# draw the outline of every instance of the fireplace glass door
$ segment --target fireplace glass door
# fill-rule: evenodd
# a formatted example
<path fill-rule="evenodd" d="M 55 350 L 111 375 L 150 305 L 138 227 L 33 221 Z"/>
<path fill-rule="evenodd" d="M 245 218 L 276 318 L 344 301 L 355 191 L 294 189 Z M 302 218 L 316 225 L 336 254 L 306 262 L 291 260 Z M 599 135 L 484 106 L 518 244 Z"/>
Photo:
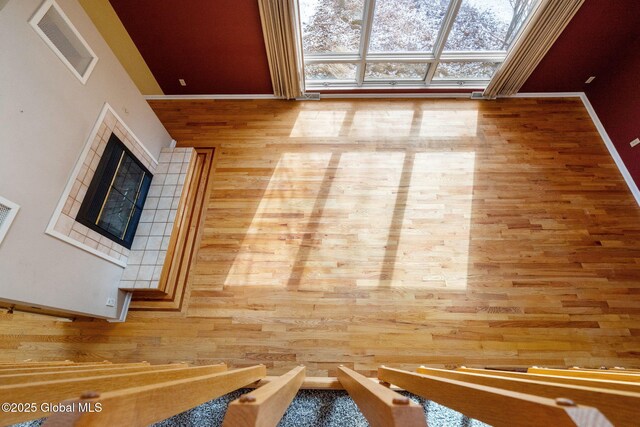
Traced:
<path fill-rule="evenodd" d="M 112 134 L 103 154 L 76 219 L 80 222 L 125 247 L 130 248 L 140 219 L 152 176 L 149 172 L 133 155 L 116 136 Z"/>

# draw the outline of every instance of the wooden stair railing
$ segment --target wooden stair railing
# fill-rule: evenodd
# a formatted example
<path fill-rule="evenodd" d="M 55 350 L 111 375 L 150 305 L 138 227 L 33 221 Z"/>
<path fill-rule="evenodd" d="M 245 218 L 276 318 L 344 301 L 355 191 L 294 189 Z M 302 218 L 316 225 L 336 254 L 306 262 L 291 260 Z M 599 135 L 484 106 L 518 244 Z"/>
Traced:
<path fill-rule="evenodd" d="M 66 361 L 58 362 L 0 363 L 0 402 L 33 403 L 33 411 L 0 411 L 0 427 L 48 416 L 44 426 L 110 426 L 114 425 L 145 426 L 165 419 L 240 388 L 256 388 L 229 404 L 224 420 L 224 427 L 247 426 L 275 427 L 300 389 L 347 390 L 371 426 L 427 426 L 422 407 L 396 391 L 404 390 L 495 426 L 537 426 L 541 425 L 599 427 L 610 426 L 636 426 L 640 404 L 640 372 L 617 369 L 561 369 L 531 368 L 531 373 L 464 368 L 453 370 L 419 367 L 417 373 L 385 367 L 378 368 L 378 379 L 365 377 L 346 367 L 338 367 L 338 377 L 305 377 L 305 367 L 296 367 L 284 375 L 267 377 L 265 366 L 259 365 L 230 370 L 223 364 L 204 366 L 189 366 L 185 363 L 151 365 L 147 362 L 123 364 L 104 362 L 76 363 Z M 48 413 L 49 405 L 59 403 L 74 411 Z"/>

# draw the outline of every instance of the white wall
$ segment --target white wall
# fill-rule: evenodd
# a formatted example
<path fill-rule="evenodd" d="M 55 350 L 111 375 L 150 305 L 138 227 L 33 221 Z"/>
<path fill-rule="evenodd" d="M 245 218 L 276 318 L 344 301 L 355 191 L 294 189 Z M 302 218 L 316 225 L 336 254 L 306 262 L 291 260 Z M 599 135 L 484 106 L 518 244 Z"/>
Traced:
<path fill-rule="evenodd" d="M 100 59 L 85 86 L 78 80 L 33 30 L 28 21 L 41 4 L 41 0 L 10 0 L 0 12 L 0 195 L 20 205 L 21 209 L 0 247 L 0 299 L 26 304 L 109 318 L 117 317 L 119 309 L 106 306 L 107 297 L 118 296 L 120 305 L 125 294 L 117 290 L 122 268 L 44 233 L 69 177 L 93 126 L 105 102 L 110 104 L 153 155 L 157 158 L 161 148 L 170 145 L 170 137 L 76 0 L 57 0 L 61 7 Z"/>

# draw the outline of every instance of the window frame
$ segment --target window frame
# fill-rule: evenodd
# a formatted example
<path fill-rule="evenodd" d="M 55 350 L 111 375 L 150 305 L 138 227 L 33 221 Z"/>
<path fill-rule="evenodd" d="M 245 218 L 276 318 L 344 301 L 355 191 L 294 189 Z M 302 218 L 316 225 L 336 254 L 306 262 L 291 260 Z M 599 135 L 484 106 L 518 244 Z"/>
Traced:
<path fill-rule="evenodd" d="M 491 79 L 474 78 L 458 79 L 434 79 L 436 69 L 441 62 L 496 62 L 501 64 L 506 59 L 507 51 L 445 51 L 444 47 L 454 24 L 463 0 L 451 0 L 434 44 L 433 52 L 408 52 L 368 53 L 373 24 L 376 0 L 364 0 L 363 15 L 359 49 L 357 53 L 305 53 L 301 47 L 301 54 L 303 64 L 356 63 L 357 67 L 355 81 L 333 80 L 307 80 L 303 73 L 306 90 L 332 90 L 379 88 L 399 88 L 410 89 L 433 88 L 447 88 L 484 89 Z M 365 79 L 366 65 L 373 62 L 418 63 L 427 65 L 427 72 L 422 79 Z M 519 29 L 514 39 L 518 37 L 525 25 L 524 23 Z M 302 39 L 302 25 L 300 21 L 300 34 Z"/>
<path fill-rule="evenodd" d="M 45 43 L 67 67 L 78 80 L 84 85 L 86 83 L 93 71 L 99 58 L 91 48 L 87 42 L 74 25 L 55 0 L 46 0 L 38 9 L 29 21 L 30 25 Z M 72 32 L 73 34 L 88 52 L 92 58 L 84 73 L 80 74 L 64 55 L 38 25 L 52 7 L 59 15 Z"/>

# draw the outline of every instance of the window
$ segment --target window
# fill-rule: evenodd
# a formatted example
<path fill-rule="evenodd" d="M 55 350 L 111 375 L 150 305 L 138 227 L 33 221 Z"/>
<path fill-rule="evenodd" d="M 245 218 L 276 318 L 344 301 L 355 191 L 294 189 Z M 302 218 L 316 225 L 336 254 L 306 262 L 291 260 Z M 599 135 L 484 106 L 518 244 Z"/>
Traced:
<path fill-rule="evenodd" d="M 299 0 L 306 85 L 308 89 L 318 88 L 379 87 L 397 86 L 412 87 L 485 87 L 506 56 L 507 52 L 539 0 Z"/>
<path fill-rule="evenodd" d="M 113 133 L 106 146 L 95 173 L 78 213 L 76 220 L 90 228 L 127 248 L 131 247 L 135 233 L 152 178 L 150 173 L 133 155 Z"/>
<path fill-rule="evenodd" d="M 76 29 L 55 1 L 51 0 L 47 0 L 36 13 L 30 22 L 33 28 L 58 57 L 83 84 L 87 81 L 98 59 L 89 46 Z"/>

